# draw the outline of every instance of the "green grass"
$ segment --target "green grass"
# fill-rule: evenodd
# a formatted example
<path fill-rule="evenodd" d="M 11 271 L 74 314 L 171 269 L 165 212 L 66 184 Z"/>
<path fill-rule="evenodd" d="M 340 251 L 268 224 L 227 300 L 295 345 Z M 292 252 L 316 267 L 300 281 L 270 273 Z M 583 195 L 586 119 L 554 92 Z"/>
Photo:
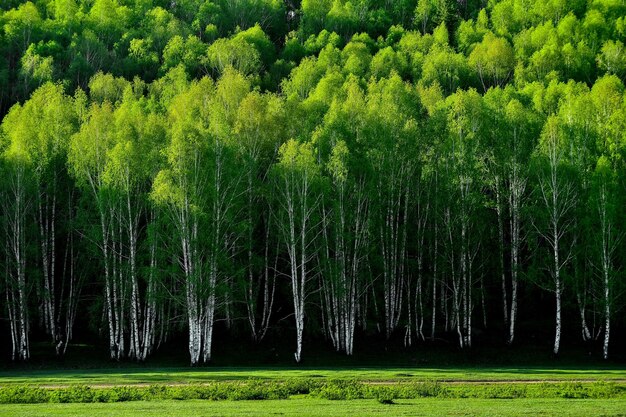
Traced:
<path fill-rule="evenodd" d="M 545 367 L 512 368 L 482 367 L 464 367 L 441 369 L 411 367 L 311 368 L 280 367 L 264 368 L 150 368 L 74 370 L 20 370 L 0 372 L 0 402 L 11 402 L 10 395 L 40 395 L 41 404 L 0 404 L 0 417 L 75 416 L 121 416 L 162 417 L 183 415 L 204 416 L 400 416 L 404 415 L 497 416 L 537 415 L 546 416 L 626 416 L 626 368 L 571 368 L 557 369 Z"/>
<path fill-rule="evenodd" d="M 396 400 L 394 405 L 383 405 L 374 400 L 333 401 L 305 398 L 298 398 L 289 400 L 247 401 L 233 402 L 229 401 L 217 402 L 192 400 L 183 402 L 177 401 L 139 402 L 104 404 L 46 404 L 6 405 L 0 406 L 0 414 L 4 417 L 82 416 L 87 415 L 91 417 L 109 416 L 124 417 L 158 417 L 181 416 L 274 416 L 278 415 L 310 417 L 317 416 L 419 416 L 436 415 L 459 416 L 508 416 L 531 415 L 554 416 L 626 416 L 626 400 L 571 400 L 555 399 L 547 400 L 537 399 L 533 400 L 521 399 L 511 400 L 443 399 Z"/>
<path fill-rule="evenodd" d="M 547 380 L 560 381 L 589 380 L 626 380 L 626 369 L 602 369 L 598 368 L 584 369 L 577 368 L 567 369 L 533 368 L 463 368 L 441 369 L 419 368 L 320 368 L 316 369 L 286 367 L 282 368 L 209 368 L 194 369 L 186 368 L 159 368 L 131 369 L 124 371 L 116 369 L 82 370 L 0 371 L 0 387 L 15 384 L 29 384 L 53 386 L 61 386 L 73 384 L 98 385 L 167 384 L 194 383 L 202 383 L 214 381 L 258 379 L 284 380 L 290 378 L 327 378 L 354 379 L 362 381 L 424 381 L 428 380 L 449 381 L 526 381 Z"/>

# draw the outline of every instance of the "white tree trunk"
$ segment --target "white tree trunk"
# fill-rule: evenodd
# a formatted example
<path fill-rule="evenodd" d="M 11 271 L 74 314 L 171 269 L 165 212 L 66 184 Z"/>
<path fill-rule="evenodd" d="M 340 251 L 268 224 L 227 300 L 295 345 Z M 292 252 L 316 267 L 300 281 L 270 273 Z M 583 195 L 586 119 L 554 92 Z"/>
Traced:
<path fill-rule="evenodd" d="M 17 161 L 12 167 L 12 173 L 9 179 L 8 192 L 3 201 L 7 232 L 7 269 L 6 274 L 8 307 L 13 346 L 12 360 L 27 361 L 30 357 L 29 325 L 28 304 L 28 293 L 26 273 L 26 219 L 30 206 L 26 191 L 26 169 L 21 161 Z"/>
<path fill-rule="evenodd" d="M 608 276 L 605 274 L 604 284 L 605 312 L 605 329 L 603 343 L 603 357 L 605 360 L 608 359 L 609 348 L 610 330 L 611 305 L 610 300 L 610 296 Z"/>

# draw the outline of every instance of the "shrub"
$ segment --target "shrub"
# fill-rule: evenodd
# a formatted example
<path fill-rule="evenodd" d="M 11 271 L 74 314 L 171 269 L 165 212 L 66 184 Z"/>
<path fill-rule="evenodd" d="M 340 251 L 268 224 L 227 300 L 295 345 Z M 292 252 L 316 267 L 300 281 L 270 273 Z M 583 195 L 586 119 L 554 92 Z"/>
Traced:
<path fill-rule="evenodd" d="M 411 386 L 412 396 L 409 398 L 430 397 L 448 397 L 449 392 L 446 388 L 436 381 L 425 381 L 427 382 L 416 383 Z"/>
<path fill-rule="evenodd" d="M 367 398 L 366 397 L 367 388 L 363 384 L 355 380 L 332 380 L 322 384 L 319 388 L 317 388 L 310 394 L 319 398 L 331 400 L 346 400 Z"/>
<path fill-rule="evenodd" d="M 405 382 L 390 385 L 362 383 L 356 380 L 337 379 L 324 381 L 305 378 L 282 381 L 254 380 L 231 382 L 213 382 L 203 385 L 179 385 L 175 386 L 153 385 L 148 387 L 138 386 L 116 386 L 104 388 L 92 388 L 88 386 L 78 385 L 61 388 L 43 388 L 26 385 L 11 386 L 0 388 L 0 404 L 37 403 L 55 402 L 62 403 L 119 402 L 123 401 L 158 400 L 249 400 L 287 399 L 292 395 L 310 395 L 314 397 L 331 400 L 375 399 L 384 404 L 392 404 L 394 399 L 412 399 L 428 397 L 449 398 L 511 399 L 518 398 L 626 398 L 626 385 L 609 382 L 582 383 L 578 382 L 527 384 L 520 383 L 510 384 L 443 384 L 433 381 L 411 383 Z"/>
<path fill-rule="evenodd" d="M 308 394 L 315 390 L 320 388 L 323 384 L 323 382 L 309 378 L 291 378 L 286 380 L 283 384 L 289 393 L 289 395 Z"/>
<path fill-rule="evenodd" d="M 278 399 L 286 399 L 289 397 L 289 393 L 284 384 L 275 382 L 264 382 L 256 380 L 252 380 L 245 383 L 242 383 L 232 389 L 227 399 L 234 400 L 255 400 Z"/>
<path fill-rule="evenodd" d="M 483 394 L 480 398 L 497 399 L 507 399 L 526 398 L 527 391 L 525 386 L 521 385 L 499 384 L 494 384 L 489 386 L 486 386 Z"/>
<path fill-rule="evenodd" d="M 0 403 L 5 404 L 23 404 L 44 403 L 49 401 L 49 390 L 37 387 L 25 386 L 10 386 L 0 388 Z"/>
<path fill-rule="evenodd" d="M 150 399 L 159 399 L 157 400 L 170 399 L 171 397 L 171 392 L 170 387 L 163 385 L 152 385 L 147 388 L 146 397 Z"/>
<path fill-rule="evenodd" d="M 144 399 L 143 391 L 148 391 L 143 388 L 139 387 L 121 386 L 115 386 L 107 389 L 110 394 L 110 402 L 115 402 L 138 401 Z"/>
<path fill-rule="evenodd" d="M 90 403 L 94 401 L 94 391 L 90 387 L 82 385 L 78 385 L 65 388 L 50 390 L 49 402 L 64 403 Z"/>
<path fill-rule="evenodd" d="M 626 392 L 625 386 L 618 386 L 613 382 L 598 381 L 590 385 L 588 390 L 589 392 L 589 397 L 597 399 L 606 398 L 611 398 L 619 396 Z"/>
<path fill-rule="evenodd" d="M 377 400 L 379 403 L 389 405 L 394 404 L 394 390 L 387 387 L 378 387 L 380 388 L 376 391 L 375 396 Z"/>

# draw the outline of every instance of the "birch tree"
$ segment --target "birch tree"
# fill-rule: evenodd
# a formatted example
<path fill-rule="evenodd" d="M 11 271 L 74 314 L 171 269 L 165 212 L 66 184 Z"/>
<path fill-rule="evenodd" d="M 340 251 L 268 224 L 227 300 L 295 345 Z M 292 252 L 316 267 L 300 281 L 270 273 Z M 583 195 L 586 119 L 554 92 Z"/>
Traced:
<path fill-rule="evenodd" d="M 39 285 L 41 296 L 41 312 L 45 330 L 50 336 L 58 356 L 62 353 L 65 340 L 63 332 L 63 304 L 65 300 L 61 299 L 61 278 L 57 272 L 59 230 L 67 218 L 68 202 L 64 200 L 69 196 L 62 188 L 71 186 L 66 177 L 65 162 L 68 142 L 76 127 L 76 117 L 72 99 L 65 95 L 60 85 L 46 84 L 37 90 L 25 104 L 20 115 L 20 137 L 13 140 L 23 140 L 23 147 L 30 156 L 32 175 L 34 182 L 33 199 L 39 233 L 39 248 L 42 280 Z"/>
<path fill-rule="evenodd" d="M 446 232 L 451 251 L 450 258 L 454 321 L 460 348 L 472 346 L 472 315 L 474 306 L 473 291 L 476 278 L 474 274 L 476 256 L 480 247 L 480 238 L 477 232 L 481 191 L 481 180 L 484 169 L 480 156 L 481 148 L 482 123 L 484 111 L 482 99 L 473 89 L 467 92 L 458 92 L 447 100 L 449 135 L 446 146 L 450 160 L 449 179 L 455 201 L 450 203 L 445 209 Z"/>
<path fill-rule="evenodd" d="M 365 183 L 365 171 L 359 162 L 361 158 L 358 147 L 364 132 L 366 104 L 364 94 L 355 77 L 349 77 L 344 84 L 339 95 L 335 99 L 325 116 L 324 125 L 314 133 L 314 140 L 320 147 L 325 149 L 323 158 L 326 162 L 325 170 L 329 180 L 322 203 L 322 238 L 319 247 L 322 276 L 320 280 L 323 294 L 322 301 L 324 308 L 325 329 L 336 350 L 352 356 L 354 348 L 354 335 L 357 323 L 359 301 L 366 288 L 364 277 L 367 273 L 365 265 L 369 252 L 369 197 Z"/>
<path fill-rule="evenodd" d="M 613 76 L 606 76 L 596 82 L 590 93 L 590 98 L 596 110 L 593 114 L 598 135 L 597 142 L 597 151 L 598 157 L 592 179 L 592 190 L 590 201 L 596 221 L 592 222 L 594 226 L 595 247 L 598 254 L 600 282 L 599 290 L 604 319 L 603 358 L 608 360 L 611 331 L 611 324 L 615 311 L 618 276 L 617 264 L 619 245 L 623 238 L 624 231 L 619 226 L 617 210 L 622 200 L 618 191 L 619 171 L 616 169 L 621 159 L 618 142 L 620 133 L 624 127 L 624 108 L 623 101 L 619 99 L 624 96 L 624 87 L 621 81 Z"/>
<path fill-rule="evenodd" d="M 2 155 L 6 174 L 4 180 L 5 191 L 2 199 L 5 228 L 5 246 L 6 250 L 5 271 L 5 289 L 12 344 L 12 360 L 27 361 L 30 357 L 30 333 L 29 294 L 32 280 L 27 277 L 27 250 L 28 228 L 27 217 L 33 206 L 31 195 L 32 179 L 31 171 L 32 163 L 27 149 L 21 141 L 11 141 Z M 20 136 L 23 130 L 18 128 L 21 115 L 22 107 L 15 105 L 2 123 L 3 136 L 12 135 Z"/>
<path fill-rule="evenodd" d="M 518 100 L 511 100 L 506 109 L 506 116 L 511 126 L 509 147 L 510 153 L 510 158 L 506 160 L 508 175 L 508 192 L 507 192 L 509 212 L 510 265 L 511 287 L 511 297 L 510 310 L 508 316 L 508 334 L 507 343 L 511 344 L 514 340 L 518 306 L 518 290 L 523 263 L 521 252 L 527 235 L 524 230 L 523 214 L 527 198 L 527 188 L 529 173 L 527 169 L 534 142 L 535 135 L 538 131 L 536 117 L 531 113 L 526 111 Z"/>
<path fill-rule="evenodd" d="M 215 309 L 215 294 L 206 277 L 206 251 L 199 236 L 203 211 L 206 206 L 207 183 L 202 174 L 207 164 L 208 143 L 205 139 L 206 133 L 207 102 L 214 87 L 210 80 L 204 79 L 199 83 L 192 86 L 190 91 L 182 93 L 172 101 L 170 116 L 172 124 L 168 148 L 168 169 L 161 170 L 155 179 L 152 192 L 152 198 L 166 209 L 176 229 L 179 242 L 178 262 L 183 273 L 184 295 L 189 336 L 188 345 L 191 365 L 198 365 L 203 359 L 203 339 L 212 336 L 205 333 L 207 329 L 205 308 Z M 196 116 L 195 122 L 190 115 Z M 211 305 L 207 305 L 210 298 Z"/>
<path fill-rule="evenodd" d="M 409 228 L 413 206 L 414 181 L 418 167 L 410 145 L 417 135 L 417 122 L 409 116 L 415 109 L 410 107 L 417 99 L 397 75 L 393 75 L 388 79 L 383 79 L 368 86 L 367 107 L 367 122 L 364 141 L 368 147 L 366 152 L 370 171 L 368 181 L 371 188 L 372 236 L 378 237 L 377 255 L 380 265 L 384 302 L 384 326 L 386 338 L 390 338 L 400 322 L 406 293 L 407 263 L 407 249 Z"/>
<path fill-rule="evenodd" d="M 555 294 L 555 334 L 553 350 L 554 355 L 559 354 L 562 329 L 562 296 L 564 289 L 564 273 L 573 256 L 575 241 L 572 235 L 574 221 L 572 215 L 577 200 L 577 191 L 572 173 L 567 170 L 566 143 L 557 118 L 553 116 L 547 120 L 542 133 L 537 151 L 539 158 L 544 162 L 538 177 L 538 184 L 537 191 L 542 212 L 543 224 L 539 226 L 535 220 L 536 229 L 549 248 L 551 260 L 547 267 L 551 280 L 549 290 Z"/>
<path fill-rule="evenodd" d="M 115 234 L 119 234 L 115 219 L 116 205 L 105 184 L 105 171 L 107 163 L 108 153 L 115 145 L 115 122 L 113 106 L 106 100 L 102 105 L 94 104 L 87 110 L 79 132 L 71 137 L 68 159 L 70 169 L 79 184 L 93 199 L 99 224 L 97 231 L 93 231 L 94 241 L 102 255 L 102 265 L 104 272 L 105 311 L 109 337 L 109 351 L 111 359 L 119 360 L 125 356 L 125 319 L 124 308 L 126 301 L 126 289 L 120 278 L 120 253 L 115 240 Z M 91 235 L 91 230 L 85 230 L 86 235 Z"/>
<path fill-rule="evenodd" d="M 278 97 L 270 94 L 264 95 L 253 91 L 243 99 L 237 111 L 237 119 L 235 123 L 235 130 L 238 152 L 242 155 L 245 175 L 246 223 L 245 251 L 246 263 L 244 282 L 243 284 L 246 303 L 246 308 L 252 339 L 258 342 L 264 338 L 270 324 L 276 291 L 276 273 L 275 260 L 277 255 L 272 244 L 271 234 L 273 222 L 269 215 L 269 199 L 263 197 L 263 184 L 267 182 L 271 163 L 281 143 L 284 131 L 285 111 L 282 100 Z M 255 239 L 259 235 L 264 236 L 263 245 L 258 245 Z M 259 206 L 264 208 L 259 211 Z"/>
<path fill-rule="evenodd" d="M 294 314 L 296 329 L 296 349 L 294 356 L 296 362 L 302 361 L 302 353 L 305 318 L 305 306 L 308 293 L 309 282 L 316 276 L 316 270 L 314 265 L 315 257 L 315 246 L 319 233 L 319 213 L 321 197 L 318 187 L 321 180 L 321 169 L 317 163 L 314 149 L 311 143 L 300 143 L 292 139 L 280 146 L 278 162 L 274 166 L 273 178 L 278 207 L 278 216 L 277 223 L 286 248 L 294 310 Z"/>
<path fill-rule="evenodd" d="M 364 288 L 361 279 L 367 254 L 368 232 L 368 200 L 362 180 L 350 178 L 348 161 L 349 151 L 345 142 L 339 140 L 334 146 L 328 162 L 328 169 L 332 183 L 332 197 L 324 204 L 323 217 L 323 235 L 325 252 L 321 255 L 325 261 L 324 293 L 327 310 L 328 329 L 335 348 L 349 355 L 353 355 L 354 335 L 357 319 L 357 302 Z M 332 204 L 332 209 L 325 205 Z"/>
<path fill-rule="evenodd" d="M 598 220 L 592 224 L 597 225 L 596 249 L 599 256 L 600 291 L 602 299 L 604 322 L 604 333 L 602 349 L 604 359 L 608 359 L 611 330 L 611 322 L 614 304 L 615 281 L 617 272 L 615 266 L 618 246 L 622 235 L 616 224 L 616 208 L 615 173 L 607 157 L 601 156 L 598 161 L 596 168 L 591 202 Z"/>
<path fill-rule="evenodd" d="M 212 258 L 219 268 L 215 272 L 222 278 L 217 292 L 218 306 L 223 311 L 228 329 L 232 326 L 235 306 L 235 281 L 233 275 L 240 272 L 242 268 L 234 264 L 238 255 L 244 251 L 245 239 L 244 235 L 245 223 L 246 169 L 241 165 L 245 160 L 239 152 L 241 148 L 236 131 L 237 118 L 242 101 L 249 95 L 251 88 L 251 80 L 232 68 L 227 68 L 217 83 L 211 107 L 210 118 L 210 133 L 214 137 L 211 160 L 215 170 L 210 183 L 211 198 L 217 203 L 211 209 L 211 215 L 214 221 L 211 230 L 217 234 L 212 236 L 214 242 L 211 247 Z"/>
<path fill-rule="evenodd" d="M 474 68 L 479 77 L 484 91 L 487 92 L 489 86 L 502 86 L 508 79 L 512 73 L 515 66 L 514 51 L 510 44 L 504 39 L 496 36 L 488 32 L 480 43 L 475 46 L 468 58 L 468 64 Z"/>
<path fill-rule="evenodd" d="M 211 357 L 214 324 L 217 301 L 216 289 L 223 274 L 224 263 L 231 259 L 233 240 L 231 215 L 238 195 L 236 191 L 239 181 L 233 167 L 231 149 L 214 132 L 211 123 L 213 106 L 217 104 L 214 99 L 215 87 L 209 79 L 205 78 L 191 84 L 188 89 L 174 98 L 169 108 L 169 118 L 171 125 L 169 142 L 166 148 L 167 164 L 158 174 L 152 190 L 152 198 L 166 209 L 176 229 L 180 247 L 176 254 L 183 275 L 184 297 L 189 335 L 189 352 L 192 365 L 210 361 Z"/>
<path fill-rule="evenodd" d="M 111 212 L 115 223 L 114 229 L 120 233 L 113 233 L 119 256 L 119 272 L 121 284 L 128 287 L 129 301 L 127 306 L 129 325 L 129 338 L 128 357 L 142 361 L 152 352 L 156 336 L 155 331 L 157 315 L 156 294 L 157 289 L 154 275 L 149 268 L 142 268 L 139 258 L 142 241 L 147 238 L 146 230 L 143 224 L 154 222 L 154 211 L 149 211 L 147 205 L 147 196 L 159 157 L 158 152 L 163 143 L 164 129 L 158 116 L 147 112 L 140 101 L 135 98 L 133 91 L 129 87 L 122 102 L 115 112 L 115 142 L 107 154 L 107 159 L 103 177 L 104 185 L 114 200 L 114 208 Z M 153 258 L 155 249 L 151 248 L 149 258 Z"/>
<path fill-rule="evenodd" d="M 523 212 L 528 205 L 529 177 L 528 165 L 531 153 L 535 146 L 535 137 L 539 135 L 540 121 L 538 116 L 524 107 L 518 99 L 510 96 L 510 92 L 492 88 L 485 98 L 488 108 L 494 118 L 491 122 L 492 142 L 487 167 L 490 179 L 489 184 L 494 193 L 493 204 L 496 210 L 498 229 L 499 264 L 501 279 L 501 294 L 504 324 L 507 334 L 506 338 L 508 345 L 514 342 L 518 305 L 518 292 L 523 263 L 522 250 L 527 234 L 524 230 Z"/>

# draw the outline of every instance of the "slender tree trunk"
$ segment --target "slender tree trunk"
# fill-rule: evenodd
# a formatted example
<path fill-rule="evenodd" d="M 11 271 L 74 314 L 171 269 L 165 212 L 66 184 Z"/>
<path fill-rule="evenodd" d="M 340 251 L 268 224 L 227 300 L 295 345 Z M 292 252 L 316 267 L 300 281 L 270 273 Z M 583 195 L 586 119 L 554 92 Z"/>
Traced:
<path fill-rule="evenodd" d="M 604 285 L 605 321 L 605 329 L 603 343 L 603 357 L 605 360 L 608 359 L 610 332 L 611 305 L 610 298 L 609 280 L 608 275 L 605 271 L 604 276 Z"/>
<path fill-rule="evenodd" d="M 498 228 L 499 246 L 499 261 L 501 280 L 501 293 L 503 313 L 504 328 L 510 327 L 509 314 L 508 300 L 507 287 L 505 265 L 504 261 L 505 253 L 504 221 L 503 208 L 500 179 L 498 175 L 495 180 L 496 208 Z"/>
<path fill-rule="evenodd" d="M 609 197 L 606 184 L 602 183 L 600 190 L 600 194 L 598 204 L 598 208 L 600 224 L 601 244 L 602 282 L 604 309 L 604 323 L 603 354 L 604 360 L 608 359 L 611 324 L 611 308 L 612 304 L 611 295 L 611 276 L 613 272 L 613 258 L 617 240 L 614 235 L 612 219 L 609 214 L 608 201 Z"/>
<path fill-rule="evenodd" d="M 573 183 L 566 178 L 562 178 L 558 168 L 562 162 L 562 155 L 558 145 L 558 138 L 556 130 L 553 126 L 548 135 L 548 150 L 547 154 L 549 166 L 547 178 L 539 176 L 539 190 L 548 213 L 549 220 L 547 233 L 539 232 L 548 244 L 552 252 L 551 276 L 554 284 L 551 290 L 555 293 L 556 303 L 555 319 L 556 323 L 554 345 L 553 351 L 555 355 L 559 353 L 562 327 L 562 296 L 563 290 L 562 271 L 572 258 L 575 241 L 573 237 L 569 247 L 562 247 L 565 238 L 572 227 L 571 212 L 576 202 L 576 194 Z"/>
<path fill-rule="evenodd" d="M 587 324 L 586 316 L 587 316 L 586 312 L 587 308 L 586 303 L 585 296 L 581 294 L 577 289 L 576 299 L 577 297 L 577 303 L 579 308 L 579 312 L 581 320 L 581 332 L 583 341 L 588 341 L 592 339 L 591 333 Z M 582 289 L 582 291 L 586 291 L 586 289 Z"/>
<path fill-rule="evenodd" d="M 515 328 L 518 304 L 517 300 L 518 294 L 518 276 L 520 268 L 521 225 L 521 218 L 520 211 L 521 201 L 527 182 L 520 177 L 518 164 L 514 162 L 513 171 L 509 181 L 510 185 L 509 196 L 511 247 L 511 302 L 509 320 L 509 332 L 507 342 L 509 345 L 513 343 L 515 335 Z"/>
<path fill-rule="evenodd" d="M 553 352 L 555 355 L 559 353 L 560 346 L 561 332 L 561 286 L 560 277 L 558 277 L 558 271 L 555 277 L 556 293 L 556 321 L 555 336 Z"/>
<path fill-rule="evenodd" d="M 28 306 L 28 293 L 26 273 L 27 262 L 26 257 L 26 219 L 29 209 L 29 202 L 27 198 L 26 181 L 26 169 L 20 160 L 11 167 L 13 171 L 9 179 L 9 189 L 3 203 L 6 219 L 7 247 L 7 271 L 6 275 L 7 289 L 7 301 L 9 309 L 9 315 L 13 346 L 12 360 L 27 361 L 30 357 L 29 323 Z"/>
<path fill-rule="evenodd" d="M 433 234 L 433 260 L 432 258 L 433 266 L 432 299 L 431 336 L 431 340 L 435 340 L 436 326 L 437 298 L 438 272 L 439 252 L 438 253 L 439 239 L 439 230 L 437 218 L 438 212 L 438 206 L 435 206 L 435 214 L 433 224 L 434 231 Z M 437 177 L 435 177 L 435 191 L 438 192 L 438 184 Z"/>

